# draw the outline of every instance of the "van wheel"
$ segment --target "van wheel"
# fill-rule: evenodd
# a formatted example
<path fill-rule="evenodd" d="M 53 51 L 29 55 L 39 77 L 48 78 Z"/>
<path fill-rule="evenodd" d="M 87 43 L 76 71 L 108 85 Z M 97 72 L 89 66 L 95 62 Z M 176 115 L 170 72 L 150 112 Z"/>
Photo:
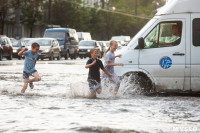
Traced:
<path fill-rule="evenodd" d="M 123 76 L 122 80 L 121 81 L 120 87 L 124 88 L 122 89 L 121 89 L 123 94 L 126 95 L 133 95 L 135 94 L 144 95 L 142 94 L 146 95 L 153 94 L 155 92 L 154 89 L 152 82 L 147 76 L 146 74 L 140 72 L 136 72 L 134 73 L 129 73 Z"/>
<path fill-rule="evenodd" d="M 3 54 L 1 50 L 0 53 L 0 62 L 3 58 Z"/>
<path fill-rule="evenodd" d="M 53 54 L 54 53 L 52 53 L 49 58 L 49 60 L 53 60 L 54 59 Z"/>
<path fill-rule="evenodd" d="M 11 60 L 12 60 L 13 56 L 13 55 L 14 54 L 10 53 L 8 58 L 6 59 Z"/>
<path fill-rule="evenodd" d="M 64 58 L 66 59 L 64 60 L 68 60 L 69 56 L 69 53 L 67 52 Z"/>
<path fill-rule="evenodd" d="M 77 58 L 77 54 L 75 52 L 74 57 L 75 60 Z"/>
<path fill-rule="evenodd" d="M 75 59 L 74 58 L 74 55 L 70 55 L 71 60 Z"/>

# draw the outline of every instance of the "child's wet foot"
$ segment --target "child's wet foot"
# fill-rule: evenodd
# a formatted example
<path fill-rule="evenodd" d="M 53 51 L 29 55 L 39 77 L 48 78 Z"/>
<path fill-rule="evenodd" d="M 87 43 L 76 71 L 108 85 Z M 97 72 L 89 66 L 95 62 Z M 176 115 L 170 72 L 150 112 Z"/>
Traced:
<path fill-rule="evenodd" d="M 24 93 L 26 89 L 27 88 L 22 88 L 21 93 Z"/>
<path fill-rule="evenodd" d="M 30 88 L 33 89 L 34 87 L 33 83 L 31 83 L 33 82 L 29 83 Z"/>

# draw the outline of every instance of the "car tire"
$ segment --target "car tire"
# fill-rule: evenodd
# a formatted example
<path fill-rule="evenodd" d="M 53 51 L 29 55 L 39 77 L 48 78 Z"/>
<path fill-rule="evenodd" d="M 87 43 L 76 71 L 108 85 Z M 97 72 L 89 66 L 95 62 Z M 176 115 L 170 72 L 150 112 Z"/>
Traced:
<path fill-rule="evenodd" d="M 6 59 L 11 60 L 12 60 L 13 56 L 12 51 L 9 55 L 10 56 Z"/>
<path fill-rule="evenodd" d="M 20 56 L 18 56 L 18 60 L 21 60 L 23 58 Z"/>
<path fill-rule="evenodd" d="M 1 50 L 0 53 L 0 62 L 3 58 L 3 54 Z"/>
<path fill-rule="evenodd" d="M 60 60 L 61 57 L 60 52 L 57 58 L 57 60 Z"/>
<path fill-rule="evenodd" d="M 69 56 L 69 53 L 67 52 L 64 58 L 66 59 L 64 60 L 68 60 Z"/>
<path fill-rule="evenodd" d="M 54 59 L 53 54 L 54 53 L 52 53 L 49 58 L 49 60 L 53 61 L 52 60 Z"/>

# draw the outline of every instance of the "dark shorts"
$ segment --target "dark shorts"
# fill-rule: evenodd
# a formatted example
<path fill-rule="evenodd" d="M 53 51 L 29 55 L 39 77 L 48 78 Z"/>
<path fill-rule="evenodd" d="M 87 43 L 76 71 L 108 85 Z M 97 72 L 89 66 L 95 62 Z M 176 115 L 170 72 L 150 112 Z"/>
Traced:
<path fill-rule="evenodd" d="M 28 73 L 23 71 L 23 79 L 25 79 L 29 78 L 30 75 L 31 77 L 33 73 L 37 72 L 37 70 L 33 71 L 32 73 Z"/>
<path fill-rule="evenodd" d="M 89 88 L 91 90 L 96 90 L 101 89 L 99 90 L 103 89 L 101 87 L 101 82 L 95 82 L 97 83 L 92 82 L 88 82 Z"/>

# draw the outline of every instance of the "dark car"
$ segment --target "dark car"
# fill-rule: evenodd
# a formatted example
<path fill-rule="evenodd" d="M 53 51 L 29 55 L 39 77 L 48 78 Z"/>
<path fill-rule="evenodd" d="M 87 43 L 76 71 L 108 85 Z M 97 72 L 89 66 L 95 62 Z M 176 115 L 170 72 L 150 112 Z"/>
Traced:
<path fill-rule="evenodd" d="M 7 36 L 3 35 L 1 35 L 0 38 L 0 60 L 4 59 L 2 58 L 5 57 L 9 60 L 12 60 L 13 56 L 12 52 L 13 52 L 12 44 L 10 40 Z"/>
<path fill-rule="evenodd" d="M 101 56 L 103 57 L 104 54 L 108 48 L 105 41 L 97 41 L 97 42 L 101 47 Z"/>
<path fill-rule="evenodd" d="M 52 59 L 57 58 L 57 60 L 60 60 L 61 56 L 60 53 L 61 49 L 59 45 L 59 41 L 58 43 L 57 39 L 51 38 L 37 38 L 28 42 L 29 48 L 27 49 L 31 49 L 31 44 L 35 42 L 39 44 L 40 46 L 40 51 L 39 49 L 40 56 L 39 54 L 39 59 L 44 60 L 42 59 L 48 58 L 50 60 L 54 60 Z"/>
<path fill-rule="evenodd" d="M 23 49 L 24 49 L 25 46 L 27 46 L 27 43 L 22 39 L 18 41 L 13 41 L 13 45 L 12 43 L 13 47 L 13 57 L 16 58 L 21 59 L 22 57 L 23 56 L 18 56 L 18 53 Z"/>
<path fill-rule="evenodd" d="M 81 58 L 85 57 L 84 58 L 88 57 L 92 57 L 90 55 L 90 50 L 94 48 L 98 50 L 99 54 L 99 58 L 103 57 L 102 56 L 101 50 L 101 46 L 95 41 L 97 40 L 93 40 L 85 41 L 87 40 L 83 40 L 79 42 L 79 57 Z"/>

